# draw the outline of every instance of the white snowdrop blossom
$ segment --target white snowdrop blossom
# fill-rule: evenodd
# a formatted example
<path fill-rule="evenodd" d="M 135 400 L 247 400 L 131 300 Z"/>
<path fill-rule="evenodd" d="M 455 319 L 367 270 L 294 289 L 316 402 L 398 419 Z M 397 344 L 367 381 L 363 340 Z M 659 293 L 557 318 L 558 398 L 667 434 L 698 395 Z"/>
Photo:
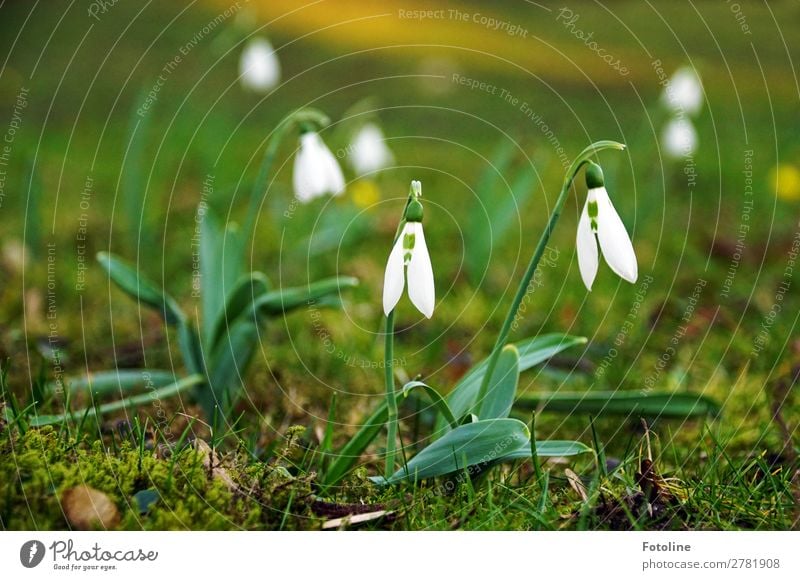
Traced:
<path fill-rule="evenodd" d="M 383 295 L 383 303 L 384 313 L 388 316 L 396 306 L 404 291 L 406 276 L 408 281 L 408 295 L 410 300 L 421 313 L 428 318 L 432 317 L 435 304 L 435 291 L 432 267 L 422 227 L 422 206 L 418 199 L 421 193 L 421 183 L 415 180 L 412 184 L 413 198 L 406 209 L 405 222 L 388 258 L 385 273 Z"/>
<path fill-rule="evenodd" d="M 693 68 L 686 66 L 678 69 L 669 80 L 662 94 L 662 100 L 669 108 L 678 113 L 682 112 L 689 115 L 696 115 L 702 107 L 704 99 L 703 88 L 700 78 Z"/>
<path fill-rule="evenodd" d="M 259 92 L 265 92 L 276 86 L 280 82 L 281 68 L 273 47 L 264 37 L 256 37 L 249 41 L 242 52 L 239 63 L 239 74 L 242 85 L 247 89 Z"/>
<path fill-rule="evenodd" d="M 293 185 L 295 194 L 298 200 L 305 203 L 328 193 L 339 196 L 345 189 L 345 183 L 342 171 L 336 159 L 317 133 L 313 132 L 306 132 L 300 136 L 300 147 L 294 161 L 293 174 Z"/>
<path fill-rule="evenodd" d="M 384 136 L 380 128 L 373 123 L 366 123 L 357 132 L 351 144 L 350 162 L 354 170 L 359 176 L 378 171 L 387 167 L 393 163 L 393 154 L 386 144 Z"/>
<path fill-rule="evenodd" d="M 633 283 L 638 279 L 638 268 L 633 246 L 623 223 L 613 206 L 604 185 L 601 168 L 595 164 L 590 164 L 586 171 L 586 181 L 589 188 L 586 202 L 579 220 L 576 243 L 580 274 L 587 289 L 591 291 L 598 270 L 599 260 L 598 246 L 611 270 L 628 282 Z"/>
<path fill-rule="evenodd" d="M 698 135 L 691 121 L 685 118 L 676 118 L 669 121 L 664 127 L 662 133 L 662 146 L 667 156 L 673 159 L 681 159 L 692 156 L 698 147 Z"/>

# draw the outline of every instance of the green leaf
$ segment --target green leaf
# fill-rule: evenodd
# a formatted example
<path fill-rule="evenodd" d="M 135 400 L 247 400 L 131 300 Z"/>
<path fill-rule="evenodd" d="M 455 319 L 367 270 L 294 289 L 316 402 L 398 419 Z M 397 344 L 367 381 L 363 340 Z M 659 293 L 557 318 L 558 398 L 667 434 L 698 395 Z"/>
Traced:
<path fill-rule="evenodd" d="M 337 455 L 322 479 L 323 492 L 339 482 L 352 468 L 367 448 L 383 429 L 388 418 L 388 410 L 387 405 L 384 400 Z"/>
<path fill-rule="evenodd" d="M 205 362 L 204 353 L 195 323 L 184 318 L 178 326 L 178 344 L 186 367 L 190 373 L 206 376 L 208 375 Z M 202 406 L 208 417 L 208 413 L 214 409 L 214 398 L 207 380 L 197 384 L 194 391 L 195 400 Z"/>
<path fill-rule="evenodd" d="M 585 344 L 587 339 L 558 333 L 543 335 L 516 343 L 515 345 L 520 354 L 519 371 L 523 372 L 561 352 L 571 347 Z M 460 417 L 469 411 L 474 405 L 488 361 L 484 360 L 474 366 L 472 370 L 463 377 L 447 397 L 448 404 L 456 417 Z M 446 427 L 444 420 L 440 420 L 437 424 L 437 431 Z"/>
<path fill-rule="evenodd" d="M 548 441 L 536 441 L 536 452 L 538 457 L 568 457 L 593 452 L 592 448 L 578 441 L 560 440 L 550 440 Z M 530 443 L 524 447 L 520 448 L 513 451 L 500 457 L 498 461 L 508 461 L 520 459 L 530 459 L 532 454 Z"/>
<path fill-rule="evenodd" d="M 515 154 L 519 149 L 515 140 L 503 139 L 497 149 L 491 162 L 482 175 L 475 189 L 477 198 L 469 214 L 468 229 L 472 234 L 467 240 L 469 246 L 465 258 L 465 265 L 471 284 L 478 286 L 489 264 L 491 254 L 501 243 L 514 223 L 520 209 L 533 192 L 538 174 L 531 165 L 526 165 L 516 175 L 514 180 L 510 185 L 505 178 Z"/>
<path fill-rule="evenodd" d="M 358 279 L 351 277 L 335 277 L 318 281 L 303 287 L 290 288 L 268 292 L 255 301 L 254 306 L 261 316 L 277 316 L 288 312 L 302 306 L 315 306 L 334 295 L 334 297 L 340 293 L 341 289 L 358 286 Z"/>
<path fill-rule="evenodd" d="M 446 402 L 436 390 L 430 386 L 420 381 L 412 381 L 404 384 L 402 391 L 404 397 L 408 397 L 412 390 L 417 389 L 421 389 L 428 397 L 436 408 L 448 422 L 452 428 L 456 428 L 459 424 Z"/>
<path fill-rule="evenodd" d="M 234 324 L 238 317 L 250 309 L 254 302 L 267 292 L 269 288 L 269 282 L 266 276 L 259 272 L 252 272 L 241 278 L 228 294 L 225 308 L 218 314 L 210 332 L 209 347 L 215 347 L 224 334 L 226 328 Z"/>
<path fill-rule="evenodd" d="M 163 290 L 158 288 L 155 284 L 141 274 L 131 265 L 114 254 L 101 252 L 97 254 L 97 261 L 107 272 L 116 285 L 132 297 L 158 311 L 164 319 L 167 324 L 176 324 L 182 320 L 184 316 L 176 301 Z"/>
<path fill-rule="evenodd" d="M 121 205 L 125 216 L 130 247 L 139 248 L 140 240 L 150 240 L 146 208 L 150 209 L 150 205 L 145 203 L 145 196 L 147 184 L 148 165 L 145 159 L 147 151 L 146 145 L 152 114 L 142 116 L 138 114 L 138 105 L 146 100 L 148 88 L 142 87 L 139 96 L 132 106 L 129 115 L 127 134 L 125 141 L 126 149 L 122 170 L 121 191 Z"/>
<path fill-rule="evenodd" d="M 109 403 L 54 415 L 33 415 L 29 417 L 30 425 L 36 427 L 64 422 L 70 419 L 84 420 L 86 418 L 93 418 L 119 411 L 130 411 L 135 408 L 163 398 L 169 398 L 193 388 L 197 385 L 203 383 L 206 379 L 201 375 L 190 375 L 170 385 L 144 393 Z"/>
<path fill-rule="evenodd" d="M 450 431 L 427 447 L 410 460 L 407 465 L 399 470 L 389 478 L 388 483 L 395 483 L 406 480 L 414 481 L 460 471 L 474 465 L 493 461 L 529 446 L 530 432 L 523 422 L 513 419 L 505 418 L 485 420 L 460 426 Z"/>
<path fill-rule="evenodd" d="M 176 377 L 174 371 L 142 369 L 119 369 L 92 373 L 86 376 L 71 378 L 66 381 L 72 394 L 90 390 L 93 396 L 101 396 L 113 393 L 118 393 L 150 385 L 157 387 L 165 386 L 175 381 Z M 58 385 L 54 382 L 48 382 L 48 390 L 52 392 Z"/>
<path fill-rule="evenodd" d="M 518 385 L 520 369 L 520 353 L 514 345 L 506 345 L 499 355 L 497 365 L 492 375 L 484 401 L 480 402 L 480 419 L 491 419 L 508 417 L 515 399 Z"/>
<path fill-rule="evenodd" d="M 517 399 L 517 406 L 527 409 L 540 408 L 544 410 L 565 413 L 582 413 L 602 415 L 622 415 L 670 418 L 684 418 L 708 415 L 717 416 L 722 412 L 719 406 L 711 397 L 689 393 L 668 393 L 658 392 L 646 394 L 638 391 L 594 391 L 585 393 L 573 392 L 541 393 L 526 394 Z"/>
<path fill-rule="evenodd" d="M 211 209 L 206 207 L 205 212 L 202 216 L 200 248 L 200 279 L 201 299 L 203 309 L 202 332 L 205 343 L 210 345 L 217 320 L 224 307 L 228 293 L 234 289 L 242 274 L 243 262 L 243 236 L 237 225 L 230 222 L 223 230 Z"/>
<path fill-rule="evenodd" d="M 238 320 L 222 338 L 212 354 L 208 372 L 209 378 L 209 383 L 215 399 L 214 404 L 220 407 L 224 416 L 233 404 L 243 383 L 247 368 L 255 352 L 258 343 L 259 329 L 254 320 L 245 317 Z"/>

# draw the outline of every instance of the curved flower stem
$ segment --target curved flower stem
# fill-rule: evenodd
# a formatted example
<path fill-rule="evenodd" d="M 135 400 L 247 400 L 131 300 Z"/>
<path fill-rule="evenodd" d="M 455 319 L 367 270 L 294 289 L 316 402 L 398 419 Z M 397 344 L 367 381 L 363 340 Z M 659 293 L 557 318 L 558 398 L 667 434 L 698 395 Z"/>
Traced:
<path fill-rule="evenodd" d="M 387 417 L 387 434 L 386 453 L 385 476 L 388 479 L 394 472 L 396 448 L 398 413 L 394 382 L 393 367 L 394 314 L 394 309 L 386 317 L 384 362 L 386 386 L 386 396 L 388 416 Z"/>
<path fill-rule="evenodd" d="M 314 125 L 320 128 L 327 126 L 330 122 L 329 118 L 319 110 L 313 109 L 300 109 L 289 114 L 281 121 L 273 132 L 266 149 L 260 166 L 259 173 L 251 191 L 246 219 L 246 226 L 244 231 L 245 239 L 251 239 L 260 203 L 266 189 L 268 178 L 275 160 L 276 155 L 280 145 L 294 127 L 305 124 Z"/>
<path fill-rule="evenodd" d="M 571 185 L 583 165 L 595 154 L 605 149 L 623 150 L 625 145 L 612 141 L 605 140 L 596 142 L 584 149 L 581 153 L 572 163 L 567 171 L 560 193 L 546 226 L 541 236 L 509 310 L 507 314 L 487 363 L 486 371 L 483 377 L 473 412 L 480 417 L 480 409 L 486 394 L 501 351 L 506 344 L 519 308 L 524 298 L 555 226 L 560 216 Z"/>

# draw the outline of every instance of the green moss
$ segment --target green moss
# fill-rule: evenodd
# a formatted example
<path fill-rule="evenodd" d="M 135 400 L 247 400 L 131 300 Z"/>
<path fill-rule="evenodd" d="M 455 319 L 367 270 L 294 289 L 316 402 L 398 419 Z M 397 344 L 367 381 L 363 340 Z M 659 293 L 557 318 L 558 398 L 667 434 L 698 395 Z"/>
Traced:
<path fill-rule="evenodd" d="M 62 438 L 55 429 L 48 427 L 38 430 L 30 430 L 23 435 L 8 430 L 0 439 L 0 527 L 7 529 L 64 529 L 70 527 L 60 508 L 59 498 L 65 490 L 83 483 L 106 494 L 117 506 L 121 515 L 120 529 L 252 529 L 273 527 L 282 521 L 290 527 L 296 527 L 294 515 L 305 510 L 306 499 L 311 495 L 310 477 L 296 478 L 284 467 L 261 464 L 241 464 L 241 458 L 234 458 L 230 468 L 223 467 L 236 484 L 231 488 L 220 478 L 210 474 L 204 466 L 202 453 L 191 447 L 178 451 L 175 458 L 160 458 L 154 451 L 145 451 L 141 456 L 138 447 L 125 442 L 114 452 L 105 449 L 101 441 L 88 442 Z M 143 514 L 133 496 L 143 490 L 153 490 L 159 498 Z M 283 517 L 287 511 L 292 518 Z"/>

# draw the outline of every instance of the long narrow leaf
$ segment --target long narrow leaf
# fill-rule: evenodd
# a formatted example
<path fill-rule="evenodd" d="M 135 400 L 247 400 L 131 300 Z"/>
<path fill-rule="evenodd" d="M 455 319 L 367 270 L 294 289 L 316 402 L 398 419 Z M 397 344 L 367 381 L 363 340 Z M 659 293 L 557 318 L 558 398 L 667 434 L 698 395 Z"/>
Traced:
<path fill-rule="evenodd" d="M 458 427 L 458 422 L 443 397 L 432 387 L 420 381 L 411 381 L 403 386 L 402 392 L 404 397 L 408 397 L 411 392 L 416 389 L 422 390 L 428 397 L 436 408 L 448 422 L 452 428 Z"/>
<path fill-rule="evenodd" d="M 115 255 L 107 252 L 101 252 L 97 254 L 97 261 L 106 271 L 117 286 L 134 298 L 159 312 L 167 324 L 176 324 L 185 317 L 174 299 L 135 269 L 132 265 Z"/>
<path fill-rule="evenodd" d="M 673 418 L 684 418 L 708 415 L 717 416 L 722 412 L 719 406 L 712 398 L 690 393 L 667 393 L 659 392 L 646 394 L 636 391 L 595 391 L 582 393 L 576 392 L 540 393 L 525 394 L 516 401 L 520 408 L 529 409 L 542 408 L 543 410 L 566 413 L 583 413 L 601 415 L 622 415 Z"/>
<path fill-rule="evenodd" d="M 305 286 L 272 291 L 265 294 L 253 304 L 261 316 L 275 316 L 283 314 L 302 306 L 308 306 L 319 305 L 320 301 L 333 295 L 337 295 L 343 289 L 358 286 L 358 279 L 351 277 L 336 277 L 318 281 Z"/>
<path fill-rule="evenodd" d="M 510 184 L 503 177 L 509 173 L 509 166 L 518 148 L 515 141 L 504 139 L 493 160 L 493 166 L 488 166 L 476 188 L 477 199 L 470 213 L 469 230 L 472 234 L 468 239 L 469 249 L 465 256 L 465 265 L 470 281 L 474 285 L 478 285 L 489 265 L 491 253 L 497 249 L 507 235 L 514 223 L 519 223 L 517 216 L 521 208 L 534 191 L 537 179 L 537 174 L 532 164 L 528 164 L 519 170 Z"/>
<path fill-rule="evenodd" d="M 211 330 L 209 346 L 215 347 L 224 334 L 226 327 L 233 325 L 239 316 L 250 309 L 253 303 L 266 293 L 269 288 L 269 282 L 266 276 L 259 272 L 253 272 L 240 279 L 228 294 L 225 307 L 217 316 Z"/>
<path fill-rule="evenodd" d="M 203 318 L 202 323 L 202 333 L 205 343 L 209 344 L 215 321 L 224 304 L 224 292 L 222 286 L 223 276 L 222 269 L 222 244 L 223 232 L 214 213 L 207 207 L 201 217 L 198 213 L 198 219 L 202 219 L 200 233 L 200 287 Z"/>
<path fill-rule="evenodd" d="M 138 114 L 139 103 L 143 102 L 147 97 L 147 90 L 143 87 L 137 99 L 131 107 L 125 143 L 126 150 L 123 162 L 121 188 L 122 207 L 127 221 L 127 231 L 130 247 L 138 248 L 140 240 L 150 240 L 146 208 L 151 207 L 145 203 L 147 168 L 145 160 L 146 145 L 150 122 L 152 114 L 142 116 Z"/>
<path fill-rule="evenodd" d="M 124 410 L 129 411 L 157 400 L 174 396 L 193 388 L 206 379 L 200 375 L 190 375 L 170 385 L 144 393 L 101 405 L 53 415 L 34 415 L 28 418 L 30 425 L 36 427 L 59 423 L 71 419 L 84 420 Z"/>
<path fill-rule="evenodd" d="M 323 490 L 326 490 L 340 481 L 352 468 L 367 448 L 383 429 L 388 418 L 388 412 L 387 403 L 383 401 L 349 441 L 339 452 L 322 479 Z"/>
<path fill-rule="evenodd" d="M 190 373 L 207 376 L 207 371 L 202 347 L 197 329 L 195 323 L 190 320 L 184 319 L 178 325 L 178 343 L 185 364 Z M 207 382 L 197 383 L 195 390 L 195 399 L 203 407 L 206 412 L 214 408 L 214 399 Z"/>
<path fill-rule="evenodd" d="M 480 408 L 479 419 L 491 419 L 508 417 L 515 399 L 519 380 L 520 366 L 520 359 L 519 352 L 514 345 L 506 345 L 499 355 L 497 365 L 493 374 L 484 400 L 477 402 Z"/>
<path fill-rule="evenodd" d="M 429 445 L 408 462 L 407 466 L 403 467 L 389 478 L 388 483 L 395 483 L 406 480 L 414 481 L 456 472 L 477 464 L 491 462 L 529 446 L 530 433 L 526 425 L 521 421 L 506 418 L 480 421 L 457 427 Z"/>
<path fill-rule="evenodd" d="M 242 318 L 236 322 L 222 338 L 212 354 L 209 366 L 209 382 L 217 404 L 225 415 L 237 397 L 249 364 L 258 344 L 258 326 L 253 319 Z"/>
<path fill-rule="evenodd" d="M 516 343 L 515 345 L 520 354 L 519 369 L 523 372 L 565 350 L 572 347 L 585 344 L 586 338 L 557 333 L 543 335 Z M 474 367 L 454 388 L 447 397 L 448 404 L 456 417 L 460 417 L 469 411 L 475 403 L 480 388 L 480 384 L 486 369 L 487 361 L 483 360 Z M 446 427 L 444 420 L 440 420 L 437 424 L 437 431 Z"/>
<path fill-rule="evenodd" d="M 568 457 L 592 452 L 592 448 L 578 441 L 562 440 L 550 440 L 546 441 L 536 441 L 535 445 L 537 456 L 542 457 Z M 529 443 L 528 445 L 501 456 L 498 461 L 508 461 L 520 459 L 530 459 L 532 455 L 532 451 Z"/>
<path fill-rule="evenodd" d="M 175 372 L 164 370 L 136 369 L 121 369 L 117 370 L 96 372 L 86 376 L 70 378 L 66 382 L 70 391 L 74 394 L 90 390 L 93 396 L 102 396 L 107 394 L 124 392 L 147 386 L 161 387 L 176 381 Z M 47 384 L 49 392 L 58 387 L 54 381 Z"/>

